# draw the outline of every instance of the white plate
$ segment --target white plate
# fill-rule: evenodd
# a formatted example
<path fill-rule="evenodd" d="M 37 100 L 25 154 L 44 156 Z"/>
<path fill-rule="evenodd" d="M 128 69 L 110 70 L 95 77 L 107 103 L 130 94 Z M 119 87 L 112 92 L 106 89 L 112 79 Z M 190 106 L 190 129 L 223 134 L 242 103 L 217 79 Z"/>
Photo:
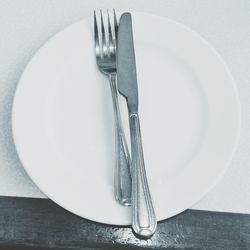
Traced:
<path fill-rule="evenodd" d="M 133 23 L 138 75 L 141 124 L 146 168 L 158 220 L 166 219 L 183 211 L 198 201 L 215 185 L 225 172 L 235 150 L 240 130 L 240 105 L 235 86 L 231 75 L 218 53 L 203 39 L 194 32 L 182 25 L 168 19 L 141 13 L 133 13 Z M 98 72 L 95 61 L 92 17 L 72 25 L 49 40 L 37 53 L 28 65 L 17 87 L 13 107 L 13 134 L 18 153 L 27 172 L 42 191 L 51 199 L 66 209 L 82 217 L 99 222 L 120 225 L 131 224 L 130 208 L 121 207 L 115 200 L 113 193 L 114 140 L 113 114 L 109 84 L 106 78 Z M 126 106 L 122 98 L 122 110 L 127 136 L 128 132 Z"/>

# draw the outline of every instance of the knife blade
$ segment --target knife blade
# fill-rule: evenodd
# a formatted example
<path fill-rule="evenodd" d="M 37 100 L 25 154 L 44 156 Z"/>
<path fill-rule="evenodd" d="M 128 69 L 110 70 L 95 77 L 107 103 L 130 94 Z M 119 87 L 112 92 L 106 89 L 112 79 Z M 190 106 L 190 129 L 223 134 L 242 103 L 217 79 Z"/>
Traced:
<path fill-rule="evenodd" d="M 132 18 L 130 13 L 123 13 L 120 19 L 118 30 L 117 51 L 117 76 L 118 90 L 126 99 L 129 112 L 130 135 L 131 139 L 131 166 L 132 188 L 131 202 L 132 208 L 132 227 L 135 233 L 143 237 L 151 237 L 156 230 L 157 222 L 152 201 L 147 179 L 144 161 L 140 127 L 140 122 L 138 112 L 138 91 L 136 71 L 135 53 L 134 48 L 132 24 Z"/>
<path fill-rule="evenodd" d="M 118 49 L 117 58 L 117 79 L 119 83 L 118 88 L 119 92 L 127 99 L 128 107 L 129 111 L 138 113 L 138 90 L 137 81 L 136 66 L 134 46 L 133 38 L 132 23 L 131 13 L 124 13 L 120 19 L 118 31 L 118 36 L 117 51 Z"/>

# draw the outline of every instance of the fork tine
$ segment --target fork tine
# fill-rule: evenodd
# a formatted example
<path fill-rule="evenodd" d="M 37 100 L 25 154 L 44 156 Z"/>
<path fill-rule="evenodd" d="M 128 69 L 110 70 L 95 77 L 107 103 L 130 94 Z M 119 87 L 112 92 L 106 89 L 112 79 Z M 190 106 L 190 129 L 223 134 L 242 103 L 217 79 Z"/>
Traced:
<path fill-rule="evenodd" d="M 94 30 L 95 46 L 96 52 L 98 52 L 100 48 L 99 41 L 98 27 L 97 24 L 96 11 L 94 11 Z M 97 55 L 100 53 L 96 53 Z"/>
<path fill-rule="evenodd" d="M 117 36 L 118 26 L 117 19 L 115 9 L 113 8 L 114 22 L 115 37 L 115 40 Z"/>
<path fill-rule="evenodd" d="M 101 29 L 102 37 L 101 41 L 102 45 L 102 52 L 104 53 L 106 50 L 107 47 L 106 40 L 107 42 L 106 38 L 104 24 L 102 10 L 100 10 L 101 20 Z"/>
<path fill-rule="evenodd" d="M 112 31 L 110 20 L 110 17 L 109 12 L 107 9 L 108 23 L 108 49 L 110 54 L 108 55 L 111 56 L 112 56 L 113 52 L 114 54 L 115 45 L 113 36 Z"/>
<path fill-rule="evenodd" d="M 109 42 L 112 42 L 112 33 L 110 21 L 110 18 L 108 9 L 107 9 L 108 23 L 108 34 Z"/>

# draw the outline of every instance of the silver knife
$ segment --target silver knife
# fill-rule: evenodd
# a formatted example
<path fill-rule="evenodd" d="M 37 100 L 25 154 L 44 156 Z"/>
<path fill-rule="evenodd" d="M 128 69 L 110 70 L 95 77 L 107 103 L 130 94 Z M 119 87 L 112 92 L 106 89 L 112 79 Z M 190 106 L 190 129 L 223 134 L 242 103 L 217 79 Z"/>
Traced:
<path fill-rule="evenodd" d="M 135 233 L 146 238 L 152 236 L 156 229 L 157 223 L 152 201 L 149 189 L 144 162 L 140 128 L 140 124 L 138 112 L 138 92 L 135 57 L 132 26 L 132 18 L 130 13 L 124 13 L 120 18 L 118 31 L 117 50 L 117 71 L 118 91 L 126 98 L 129 114 L 130 131 L 131 141 L 131 154 L 132 162 L 131 166 L 132 186 L 132 227 Z"/>

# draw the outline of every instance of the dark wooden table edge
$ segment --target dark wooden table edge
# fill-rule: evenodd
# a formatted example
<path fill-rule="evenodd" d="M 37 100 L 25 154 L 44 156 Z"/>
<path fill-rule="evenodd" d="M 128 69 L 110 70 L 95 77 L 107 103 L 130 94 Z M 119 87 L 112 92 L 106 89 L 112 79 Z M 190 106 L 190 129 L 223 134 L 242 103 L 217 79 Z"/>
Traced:
<path fill-rule="evenodd" d="M 219 250 L 250 250 L 250 215 L 246 214 L 217 212 L 194 210 L 188 210 L 176 216 L 158 223 L 158 228 L 156 233 L 150 240 L 140 239 L 136 238 L 130 227 L 125 226 L 121 227 L 98 223 L 81 218 L 63 209 L 50 200 L 46 199 L 11 197 L 0 196 L 0 249 L 4 249 L 8 250 L 13 249 L 66 249 L 74 250 L 83 249 L 88 250 L 111 249 L 168 249 L 173 250 L 177 249 L 196 250 L 200 249 Z"/>

